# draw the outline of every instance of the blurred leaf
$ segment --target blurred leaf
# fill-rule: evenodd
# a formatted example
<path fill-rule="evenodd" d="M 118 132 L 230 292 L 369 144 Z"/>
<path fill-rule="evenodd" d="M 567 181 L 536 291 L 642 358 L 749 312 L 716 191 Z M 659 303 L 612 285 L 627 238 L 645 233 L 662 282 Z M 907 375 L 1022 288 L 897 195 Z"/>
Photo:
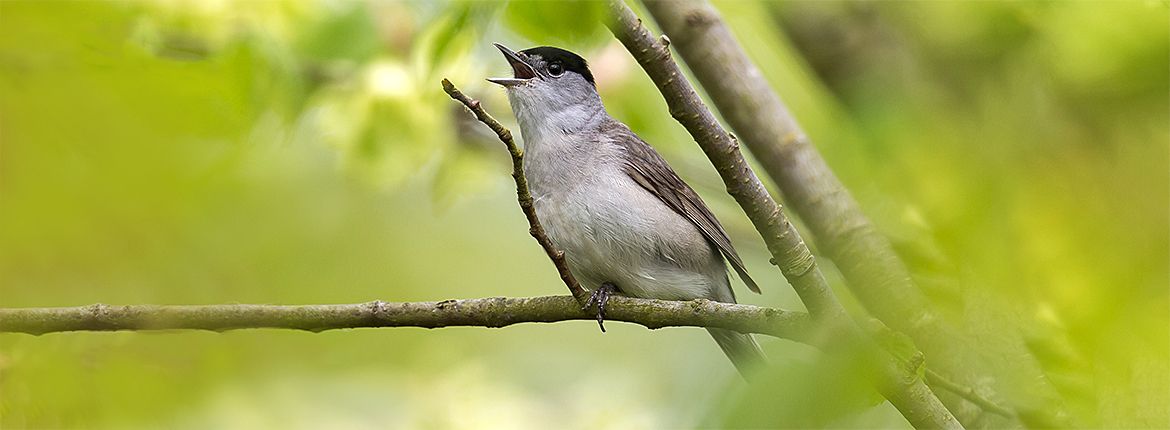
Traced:
<path fill-rule="evenodd" d="M 609 16 L 604 2 L 588 0 L 546 1 L 519 0 L 507 2 L 504 17 L 510 29 L 525 38 L 540 44 L 554 44 L 570 47 L 588 46 L 602 42 L 610 37 L 601 22 Z"/>
<path fill-rule="evenodd" d="M 381 49 L 377 31 L 367 5 L 361 2 L 341 2 L 320 9 L 324 16 L 307 27 L 298 39 L 299 50 L 307 62 L 347 60 L 361 62 L 374 57 Z"/>
<path fill-rule="evenodd" d="M 443 62 L 466 53 L 467 46 L 474 37 L 474 28 L 468 28 L 472 13 L 472 4 L 463 2 L 453 5 L 452 9 L 426 27 L 421 33 L 416 43 L 414 58 L 417 64 L 425 68 L 422 73 L 423 76 L 432 76 L 435 70 Z"/>
<path fill-rule="evenodd" d="M 910 337 L 902 333 L 890 329 L 879 320 L 870 318 L 867 331 L 883 350 L 892 354 L 898 361 L 904 370 L 914 373 L 917 378 L 923 378 L 925 374 L 924 357 Z"/>
<path fill-rule="evenodd" d="M 436 206 L 440 209 L 447 209 L 462 198 L 481 194 L 488 189 L 499 185 L 506 176 L 507 169 L 500 163 L 494 163 L 499 157 L 490 157 L 469 148 L 456 148 L 452 154 L 445 155 L 436 170 L 432 185 L 433 197 Z"/>
<path fill-rule="evenodd" d="M 56 306 L 94 303 L 326 303 L 551 293 L 557 277 L 526 233 L 507 179 L 508 162 L 498 142 L 439 89 L 437 77 L 449 77 L 512 126 L 503 90 L 484 91 L 483 76 L 506 67 L 487 42 L 517 40 L 564 46 L 589 57 L 608 108 L 658 148 L 715 206 L 730 209 L 720 219 L 731 232 L 745 232 L 741 250 L 753 273 L 767 271 L 766 254 L 690 137 L 670 118 L 657 89 L 599 23 L 605 12 L 601 2 L 336 2 L 327 0 L 54 2 L 0 0 L 0 299 L 4 306 Z M 1000 372 L 995 393 L 1022 409 L 1045 410 L 1033 393 L 1048 380 L 1085 427 L 1164 427 L 1170 420 L 1170 296 L 1170 128 L 1170 40 L 1166 1 L 956 3 L 715 1 L 741 43 L 878 227 L 897 243 L 916 279 L 947 307 L 946 317 L 974 338 L 982 359 Z M 700 426 L 905 428 L 907 422 L 876 394 L 851 358 L 826 359 L 796 344 L 769 352 L 777 365 L 746 386 L 701 329 L 646 330 L 621 324 L 599 338 L 594 325 L 582 322 L 486 330 L 358 330 L 319 334 L 285 332 L 64 334 L 38 337 L 0 335 L 0 428 L 270 427 L 384 427 L 386 415 L 412 426 L 483 428 L 688 428 Z M 741 299 L 757 304 L 799 309 L 791 288 Z M 895 334 L 879 340 L 912 364 L 913 344 Z"/>
<path fill-rule="evenodd" d="M 843 355 L 833 357 L 822 355 L 812 362 L 780 358 L 754 376 L 750 383 L 734 387 L 721 401 L 718 411 L 705 426 L 727 428 L 908 428 L 908 424 L 873 388 L 872 382 L 859 362 Z"/>

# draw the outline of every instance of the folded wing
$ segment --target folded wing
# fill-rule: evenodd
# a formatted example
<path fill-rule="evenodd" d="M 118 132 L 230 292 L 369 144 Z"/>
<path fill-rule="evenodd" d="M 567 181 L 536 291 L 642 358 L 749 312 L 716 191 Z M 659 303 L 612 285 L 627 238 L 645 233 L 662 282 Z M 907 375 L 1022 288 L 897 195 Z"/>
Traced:
<path fill-rule="evenodd" d="M 614 121 L 605 135 L 612 136 L 629 152 L 625 166 L 625 172 L 640 185 L 657 197 L 669 207 L 693 223 L 707 240 L 715 246 L 745 283 L 750 290 L 756 293 L 760 293 L 759 287 L 748 274 L 744 265 L 734 248 L 726 232 L 695 191 L 682 180 L 656 151 L 631 131 L 624 125 Z M 631 160 L 639 160 L 633 164 Z"/>

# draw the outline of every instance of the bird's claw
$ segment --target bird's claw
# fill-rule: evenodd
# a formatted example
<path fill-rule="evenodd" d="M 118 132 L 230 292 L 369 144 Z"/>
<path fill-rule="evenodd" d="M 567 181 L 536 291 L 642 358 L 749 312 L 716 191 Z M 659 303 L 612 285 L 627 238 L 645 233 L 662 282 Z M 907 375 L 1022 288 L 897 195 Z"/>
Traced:
<path fill-rule="evenodd" d="M 616 287 L 610 283 L 603 283 L 600 287 L 594 290 L 585 304 L 582 309 L 586 311 L 591 307 L 596 305 L 597 309 L 596 319 L 602 332 L 606 332 L 604 325 L 605 313 L 605 307 L 611 295 L 616 291 Z"/>

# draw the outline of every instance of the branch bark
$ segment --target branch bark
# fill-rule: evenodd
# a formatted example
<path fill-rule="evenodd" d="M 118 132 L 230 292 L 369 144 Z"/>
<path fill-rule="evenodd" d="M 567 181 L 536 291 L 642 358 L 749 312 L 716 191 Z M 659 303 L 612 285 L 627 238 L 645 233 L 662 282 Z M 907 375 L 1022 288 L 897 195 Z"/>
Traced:
<path fill-rule="evenodd" d="M 560 277 L 567 287 L 572 296 L 582 305 L 586 304 L 589 298 L 589 292 L 581 286 L 571 273 L 565 260 L 563 251 L 557 250 L 546 234 L 537 217 L 532 197 L 529 190 L 527 180 L 523 173 L 523 152 L 515 143 L 511 132 L 485 111 L 479 101 L 472 99 L 461 92 L 448 79 L 442 79 L 442 86 L 445 92 L 453 99 L 460 102 L 474 114 L 476 118 L 490 128 L 506 146 L 512 159 L 513 167 L 512 176 L 516 185 L 518 202 L 530 226 L 529 233 L 538 242 L 557 269 Z"/>
<path fill-rule="evenodd" d="M 932 367 L 966 385 L 977 385 L 989 390 L 988 371 L 962 333 L 955 329 L 933 310 L 928 300 L 912 281 L 909 271 L 888 242 L 876 229 L 818 152 L 779 97 L 744 51 L 714 8 L 704 0 L 668 1 L 646 0 L 646 8 L 668 36 L 722 115 L 781 190 L 787 201 L 810 229 L 816 241 L 844 275 L 852 292 L 873 315 L 895 330 L 905 333 L 930 357 Z M 1055 393 L 1048 389 L 1043 395 L 1052 409 L 1060 410 Z M 945 397 L 953 411 L 960 412 L 959 398 Z M 1049 422 L 1063 422 L 1066 414 L 1058 411 Z M 1043 375 L 1035 374 L 1035 380 L 1045 386 Z"/>
<path fill-rule="evenodd" d="M 734 137 L 723 129 L 670 57 L 667 40 L 656 40 L 641 24 L 641 20 L 621 2 L 610 1 L 611 11 L 614 19 L 608 23 L 610 30 L 634 56 L 662 93 L 668 104 L 670 113 L 695 139 L 721 176 L 728 192 L 743 209 L 764 240 L 776 264 L 795 290 L 813 317 L 827 321 L 841 321 L 849 318 L 826 281 L 814 258 L 798 232 L 746 162 Z"/>
<path fill-rule="evenodd" d="M 595 315 L 583 310 L 572 296 L 547 296 L 527 298 L 492 298 L 392 303 L 378 301 L 358 304 L 306 305 L 295 306 L 242 304 L 220 305 L 183 305 L 175 306 L 141 305 L 114 306 L 101 304 L 73 307 L 0 309 L 0 332 L 39 334 L 74 331 L 164 330 L 205 330 L 221 332 L 228 330 L 264 328 L 305 330 L 315 332 L 338 329 L 384 327 L 411 327 L 432 328 L 471 326 L 498 328 L 520 323 L 548 323 L 573 320 L 593 320 Z M 651 329 L 686 326 L 723 328 L 746 333 L 757 333 L 804 342 L 808 341 L 808 317 L 806 313 L 704 300 L 684 301 L 666 301 L 613 296 L 607 304 L 607 320 L 639 324 Z"/>
<path fill-rule="evenodd" d="M 669 107 L 671 115 L 684 126 L 704 151 L 721 176 L 729 192 L 744 210 L 764 239 L 773 258 L 809 310 L 816 326 L 839 339 L 833 348 L 836 353 L 848 352 L 861 354 L 860 358 L 879 378 L 878 389 L 915 428 L 963 428 L 916 373 L 917 367 L 903 363 L 878 348 L 861 332 L 830 289 L 807 246 L 743 158 L 735 138 L 723 129 L 670 56 L 669 38 L 655 39 L 632 11 L 619 0 L 609 0 L 611 19 L 606 23 L 610 30 L 635 58 L 661 92 Z"/>
<path fill-rule="evenodd" d="M 936 385 L 961 397 L 987 411 L 1008 418 L 1015 418 L 1015 413 L 1007 408 L 1001 406 L 977 393 L 973 388 L 959 384 L 950 380 L 938 373 L 930 369 L 926 369 L 925 375 L 930 385 Z"/>
<path fill-rule="evenodd" d="M 780 188 L 786 199 L 806 223 L 822 248 L 841 270 L 854 293 L 870 312 L 892 328 L 906 333 L 918 341 L 936 337 L 940 331 L 949 334 L 940 318 L 930 308 L 925 297 L 912 283 L 906 266 L 895 254 L 887 240 L 878 233 L 852 197 L 836 177 L 759 71 L 739 45 L 714 8 L 704 1 L 647 1 L 645 6 L 667 35 L 734 131 L 742 137 L 748 148 Z M 933 358 L 938 351 L 927 350 Z"/>

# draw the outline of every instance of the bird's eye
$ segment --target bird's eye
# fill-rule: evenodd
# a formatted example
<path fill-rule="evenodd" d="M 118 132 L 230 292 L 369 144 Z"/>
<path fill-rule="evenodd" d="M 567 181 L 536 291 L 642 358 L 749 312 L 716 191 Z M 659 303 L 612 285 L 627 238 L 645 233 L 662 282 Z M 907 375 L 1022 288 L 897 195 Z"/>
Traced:
<path fill-rule="evenodd" d="M 548 71 L 550 75 L 554 77 L 558 77 L 562 75 L 564 71 L 562 64 L 558 62 L 553 62 L 548 67 Z"/>

